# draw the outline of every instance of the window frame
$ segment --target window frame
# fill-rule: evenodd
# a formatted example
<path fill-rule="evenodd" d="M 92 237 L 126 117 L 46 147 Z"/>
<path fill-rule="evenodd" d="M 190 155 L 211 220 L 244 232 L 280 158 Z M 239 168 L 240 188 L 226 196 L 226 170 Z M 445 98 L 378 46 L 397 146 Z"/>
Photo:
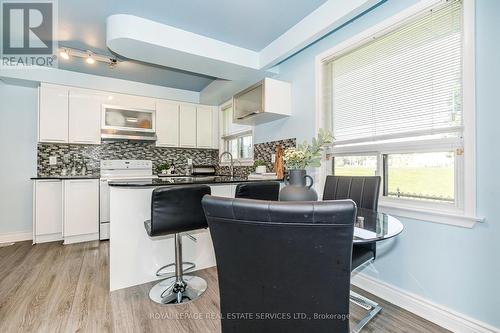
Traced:
<path fill-rule="evenodd" d="M 475 38 L 474 34 L 475 0 L 463 0 L 463 48 L 462 65 L 463 131 L 461 140 L 451 139 L 412 141 L 400 143 L 364 145 L 365 146 L 336 147 L 327 155 L 317 173 L 319 180 L 316 185 L 318 190 L 323 189 L 326 177 L 332 169 L 332 159 L 328 159 L 328 155 L 369 155 L 380 154 L 440 151 L 449 151 L 459 148 L 464 148 L 460 155 L 455 154 L 455 203 L 453 207 L 443 206 L 443 203 L 419 200 L 388 198 L 381 195 L 379 203 L 379 210 L 387 213 L 419 220 L 472 228 L 476 222 L 481 222 L 485 219 L 476 216 L 476 181 L 475 122 Z M 330 87 L 328 81 L 331 75 L 328 71 L 328 64 L 332 59 L 364 45 L 376 38 L 384 35 L 416 19 L 430 10 L 444 4 L 447 0 L 431 0 L 420 2 L 345 41 L 317 56 L 315 64 L 316 84 L 316 133 L 321 127 L 332 130 L 331 97 Z M 382 170 L 382 159 L 378 157 L 378 173 Z"/>
<path fill-rule="evenodd" d="M 241 137 L 250 135 L 252 138 L 252 151 L 251 158 L 237 158 L 233 157 L 233 162 L 238 166 L 254 166 L 254 130 L 252 126 L 247 129 L 226 134 L 225 132 L 223 112 L 229 108 L 233 106 L 233 100 L 231 99 L 219 105 L 219 126 L 220 130 L 219 135 L 219 165 L 224 166 L 229 166 L 231 162 L 225 161 L 220 161 L 220 158 L 223 152 L 230 150 L 228 146 L 230 140 Z"/>

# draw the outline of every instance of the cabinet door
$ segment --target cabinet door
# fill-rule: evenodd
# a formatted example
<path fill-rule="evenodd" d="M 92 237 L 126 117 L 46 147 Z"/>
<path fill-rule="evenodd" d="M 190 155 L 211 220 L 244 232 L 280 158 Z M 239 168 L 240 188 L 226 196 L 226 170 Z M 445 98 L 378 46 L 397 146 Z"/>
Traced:
<path fill-rule="evenodd" d="M 180 138 L 180 147 L 187 147 L 192 148 L 196 147 L 196 131 L 197 127 L 196 123 L 197 117 L 196 107 L 191 105 L 181 105 L 179 118 L 180 118 L 179 124 Z"/>
<path fill-rule="evenodd" d="M 65 87 L 50 85 L 41 85 L 39 92 L 39 121 L 38 128 L 39 132 L 38 139 L 39 142 L 51 142 L 68 143 L 68 100 L 69 90 Z"/>
<path fill-rule="evenodd" d="M 99 185 L 98 180 L 64 180 L 64 216 L 63 233 L 64 237 L 84 235 L 98 233 L 99 227 Z"/>
<path fill-rule="evenodd" d="M 62 218 L 63 214 L 62 193 L 62 182 L 57 180 L 54 181 L 39 180 L 35 181 L 34 206 L 34 212 L 35 216 L 34 223 L 35 244 L 37 241 L 37 236 L 50 235 L 58 234 L 62 237 Z"/>
<path fill-rule="evenodd" d="M 152 98 L 133 95 L 112 93 L 107 95 L 111 96 L 108 99 L 108 104 L 122 106 L 128 108 L 150 110 L 154 110 L 155 108 L 156 100 Z"/>
<path fill-rule="evenodd" d="M 156 131 L 157 137 L 156 146 L 179 147 L 179 104 L 171 102 L 159 101 L 156 105 Z"/>
<path fill-rule="evenodd" d="M 69 143 L 92 144 L 101 144 L 101 125 L 100 121 L 101 107 L 101 95 L 77 91 L 70 91 L 69 96 Z"/>
<path fill-rule="evenodd" d="M 212 118 L 212 108 L 199 106 L 197 109 L 197 136 L 196 134 L 197 142 L 197 147 L 204 148 L 212 148 L 213 133 Z"/>

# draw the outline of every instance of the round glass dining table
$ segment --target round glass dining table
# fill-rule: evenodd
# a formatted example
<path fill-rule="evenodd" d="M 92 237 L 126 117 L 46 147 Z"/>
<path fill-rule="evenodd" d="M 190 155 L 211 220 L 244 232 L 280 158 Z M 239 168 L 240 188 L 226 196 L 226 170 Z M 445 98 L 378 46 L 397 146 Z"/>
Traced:
<path fill-rule="evenodd" d="M 403 231 L 404 227 L 400 220 L 393 216 L 367 209 L 357 208 L 357 216 L 355 224 L 354 237 L 353 243 L 356 244 L 371 243 L 391 238 L 397 236 Z"/>

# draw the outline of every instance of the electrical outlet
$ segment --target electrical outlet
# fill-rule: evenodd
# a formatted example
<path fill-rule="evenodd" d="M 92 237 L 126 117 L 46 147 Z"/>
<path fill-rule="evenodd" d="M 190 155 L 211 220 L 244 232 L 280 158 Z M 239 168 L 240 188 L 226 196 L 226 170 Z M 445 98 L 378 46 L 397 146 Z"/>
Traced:
<path fill-rule="evenodd" d="M 271 154 L 271 162 L 274 163 L 275 163 L 276 159 L 276 154 Z"/>
<path fill-rule="evenodd" d="M 188 165 L 192 165 L 193 163 L 193 161 L 190 157 L 188 160 L 187 158 L 187 163 Z"/>
<path fill-rule="evenodd" d="M 49 159 L 49 165 L 56 165 L 57 163 L 57 156 L 50 156 Z"/>

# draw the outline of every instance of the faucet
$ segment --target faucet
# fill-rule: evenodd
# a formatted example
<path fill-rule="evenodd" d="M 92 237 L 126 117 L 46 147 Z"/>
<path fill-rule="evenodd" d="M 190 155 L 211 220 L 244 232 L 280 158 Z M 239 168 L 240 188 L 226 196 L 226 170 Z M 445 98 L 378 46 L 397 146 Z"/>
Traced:
<path fill-rule="evenodd" d="M 234 178 L 234 162 L 232 154 L 228 151 L 224 151 L 220 156 L 219 162 L 222 162 L 222 159 L 224 155 L 229 155 L 230 159 L 230 172 L 231 178 Z"/>

